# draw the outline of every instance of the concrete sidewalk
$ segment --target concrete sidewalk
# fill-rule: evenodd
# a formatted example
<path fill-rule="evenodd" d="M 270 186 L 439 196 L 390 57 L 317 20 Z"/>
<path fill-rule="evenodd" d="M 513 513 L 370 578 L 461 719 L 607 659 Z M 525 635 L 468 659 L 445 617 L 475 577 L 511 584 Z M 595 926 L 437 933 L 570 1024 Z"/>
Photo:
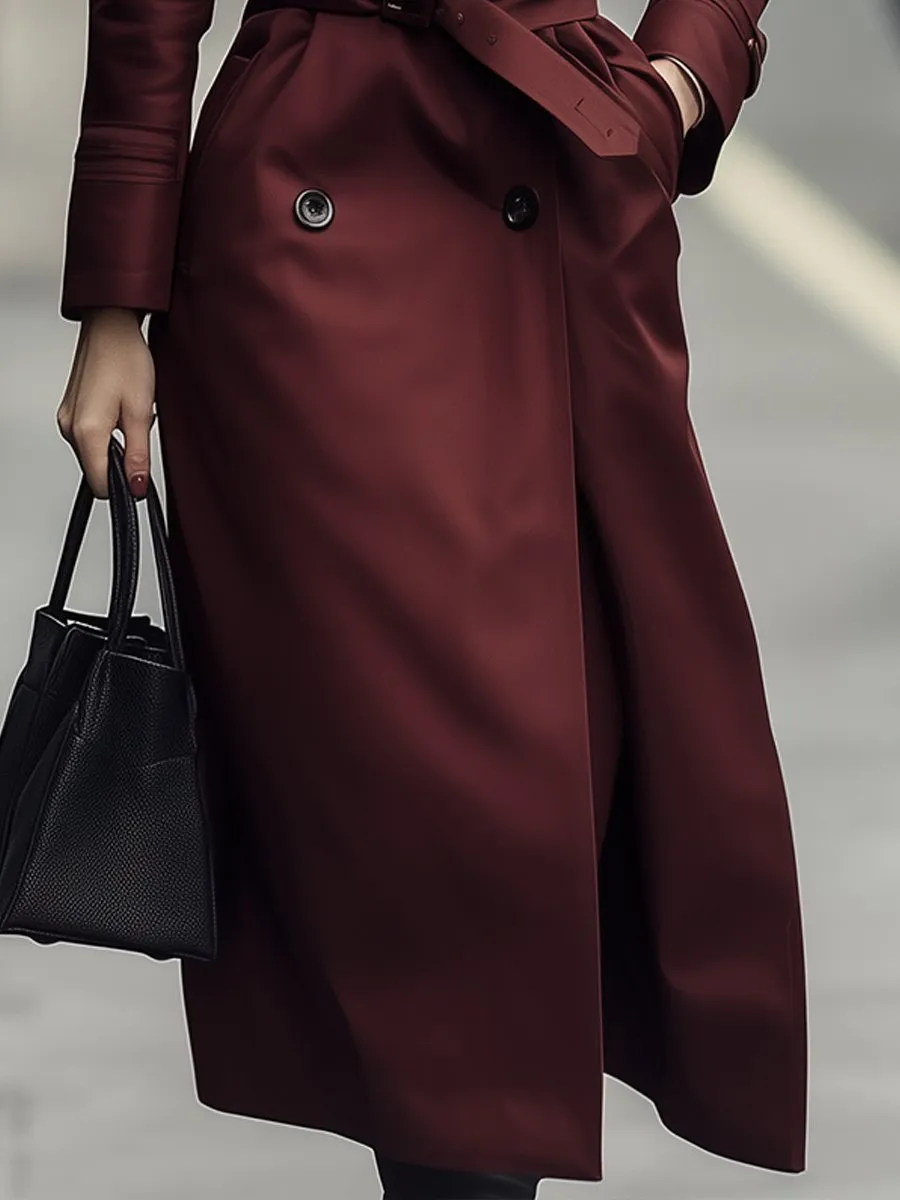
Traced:
<path fill-rule="evenodd" d="M 779 1175 L 708 1156 L 662 1129 L 647 1102 L 612 1079 L 607 1081 L 606 1179 L 601 1185 L 542 1183 L 539 1200 L 562 1200 L 590 1187 L 615 1200 L 893 1200 L 900 1171 L 900 935 L 900 803 L 900 525 L 898 377 L 718 226 L 704 197 L 678 202 L 684 244 L 682 279 L 693 366 L 691 406 L 710 476 L 756 622 L 776 732 L 791 796 L 805 910 L 810 995 L 811 1083 L 809 1170 L 802 1176 Z M 339 1137 L 211 1113 L 194 1100 L 176 963 L 160 964 L 134 956 L 2 937 L 0 941 L 0 1200 L 299 1200 L 376 1200 L 380 1193 L 370 1152 Z M 874 0 L 846 7 L 798 0 L 773 7 L 765 23 L 773 45 L 765 87 L 746 113 L 746 128 L 798 168 L 898 252 L 897 179 L 900 145 L 900 53 Z M 0 711 L 23 660 L 34 608 L 46 601 L 78 475 L 72 452 L 55 431 L 55 413 L 68 373 L 76 329 L 57 318 L 59 244 L 26 247 L 0 222 L 6 258 L 0 280 Z M 106 610 L 109 554 L 106 507 L 98 504 L 70 597 L 76 606 Z M 67 180 L 71 114 L 55 96 L 50 123 L 31 132 L 55 215 Z M 77 20 L 44 29 L 36 37 L 48 56 L 33 62 L 35 95 L 64 61 L 69 95 L 83 63 Z M 149 568 L 143 576 L 137 609 L 160 616 Z M 603 8 L 630 29 L 641 5 L 622 0 Z M 225 47 L 238 6 L 224 6 L 216 46 Z M 35 209 L 21 217 L 22 236 L 45 220 Z M 71 6 L 44 0 L 44 14 Z M 0 163 L 14 161 L 0 139 Z"/>

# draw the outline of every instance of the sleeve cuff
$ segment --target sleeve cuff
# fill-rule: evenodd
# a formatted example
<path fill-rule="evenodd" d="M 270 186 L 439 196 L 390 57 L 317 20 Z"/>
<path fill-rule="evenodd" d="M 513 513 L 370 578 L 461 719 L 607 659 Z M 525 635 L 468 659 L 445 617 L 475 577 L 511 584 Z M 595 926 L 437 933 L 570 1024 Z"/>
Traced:
<path fill-rule="evenodd" d="M 169 307 L 183 184 L 184 149 L 176 135 L 156 136 L 156 155 L 144 144 L 145 158 L 125 162 L 120 144 L 125 132 L 116 129 L 115 135 L 101 139 L 91 130 L 91 141 L 83 134 L 76 156 L 67 217 L 65 254 L 59 314 L 66 320 L 81 320 L 85 308 L 122 307 L 142 312 L 163 311 Z"/>
<path fill-rule="evenodd" d="M 744 6 L 733 0 L 654 0 L 648 7 L 633 37 L 648 58 L 672 57 L 697 77 L 705 94 L 706 104 L 704 116 L 686 135 L 678 185 L 679 192 L 692 195 L 703 191 L 711 182 L 721 150 L 736 121 L 743 102 L 757 90 L 768 40 L 751 20 Z"/>

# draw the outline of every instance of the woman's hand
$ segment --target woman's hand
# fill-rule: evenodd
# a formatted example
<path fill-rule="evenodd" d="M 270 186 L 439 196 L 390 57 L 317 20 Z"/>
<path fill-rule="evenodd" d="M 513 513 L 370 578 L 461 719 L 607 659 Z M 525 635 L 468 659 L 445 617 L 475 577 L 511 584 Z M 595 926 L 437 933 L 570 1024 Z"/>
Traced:
<path fill-rule="evenodd" d="M 659 57 L 650 60 L 653 67 L 673 91 L 681 113 L 683 126 L 682 132 L 684 137 L 697 121 L 701 108 L 693 83 L 688 75 L 678 63 L 669 58 Z"/>
<path fill-rule="evenodd" d="M 95 498 L 108 499 L 108 451 L 110 436 L 115 428 L 121 429 L 125 436 L 124 465 L 133 496 L 142 499 L 146 494 L 150 468 L 149 433 L 155 417 L 153 411 L 155 374 L 152 356 L 143 336 L 137 315 L 130 309 L 108 308 L 89 311 L 82 321 L 70 376 L 56 417 L 61 435 L 73 448 Z"/>

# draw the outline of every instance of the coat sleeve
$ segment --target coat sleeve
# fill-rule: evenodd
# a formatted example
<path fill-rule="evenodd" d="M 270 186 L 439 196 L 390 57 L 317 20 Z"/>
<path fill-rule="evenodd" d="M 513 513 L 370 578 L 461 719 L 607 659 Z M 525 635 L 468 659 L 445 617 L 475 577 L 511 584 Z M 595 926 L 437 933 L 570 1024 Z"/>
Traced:
<path fill-rule="evenodd" d="M 215 0 L 89 0 L 87 63 L 67 215 L 60 310 L 63 319 L 78 320 L 85 308 L 108 306 L 132 308 L 144 313 L 168 308 L 183 177 L 189 145 L 193 94 L 197 78 L 200 39 L 211 24 Z"/>
<path fill-rule="evenodd" d="M 670 55 L 684 62 L 699 79 L 705 88 L 707 104 L 704 118 L 686 135 L 679 181 L 679 192 L 696 195 L 711 183 L 722 146 L 735 124 L 744 101 L 754 94 L 758 86 L 767 49 L 767 40 L 758 23 L 768 0 L 650 0 L 633 38 L 648 56 Z"/>

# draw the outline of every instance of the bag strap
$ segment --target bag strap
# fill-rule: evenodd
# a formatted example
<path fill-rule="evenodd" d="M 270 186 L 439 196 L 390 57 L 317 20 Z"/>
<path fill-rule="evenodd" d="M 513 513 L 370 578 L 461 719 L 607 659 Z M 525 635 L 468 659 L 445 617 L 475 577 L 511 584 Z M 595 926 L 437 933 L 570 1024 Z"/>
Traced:
<path fill-rule="evenodd" d="M 157 571 L 157 576 L 164 624 L 170 656 L 173 663 L 179 670 L 185 670 L 184 653 L 168 547 L 168 538 L 162 506 L 152 476 L 149 480 L 147 499 L 151 539 Z"/>
<path fill-rule="evenodd" d="M 112 576 L 107 639 L 110 650 L 119 651 L 125 639 L 135 603 L 139 570 L 139 526 L 136 501 L 125 478 L 123 448 L 111 434 L 108 452 L 108 477 L 112 548 Z M 185 661 L 170 561 L 165 520 L 159 494 L 151 476 L 148 488 L 148 513 L 167 648 L 172 664 L 181 671 L 185 671 Z M 83 473 L 71 512 L 47 608 L 52 615 L 62 619 L 74 572 L 95 498 Z"/>
<path fill-rule="evenodd" d="M 123 584 L 127 586 L 130 602 L 125 618 L 125 629 L 135 600 L 138 571 L 138 532 L 136 507 L 129 491 L 124 503 L 119 480 L 113 468 L 115 450 L 121 451 L 115 437 L 110 437 L 108 479 L 109 488 L 113 563 L 110 608 L 111 614 L 116 599 L 128 601 L 128 596 L 122 596 Z M 52 615 L 62 620 L 78 556 L 81 549 L 95 498 L 83 473 L 82 474 L 70 516 L 47 608 Z M 131 506 L 126 502 L 129 497 L 132 501 Z M 121 475 L 124 481 L 124 466 Z"/>

